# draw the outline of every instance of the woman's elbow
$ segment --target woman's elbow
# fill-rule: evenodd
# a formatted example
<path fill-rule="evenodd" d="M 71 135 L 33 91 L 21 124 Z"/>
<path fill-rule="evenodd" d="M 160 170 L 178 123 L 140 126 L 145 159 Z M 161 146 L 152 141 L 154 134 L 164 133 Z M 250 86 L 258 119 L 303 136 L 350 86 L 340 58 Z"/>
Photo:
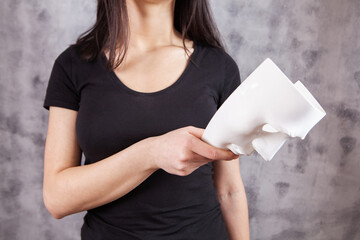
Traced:
<path fill-rule="evenodd" d="M 48 210 L 53 218 L 58 219 L 58 220 L 63 218 L 67 215 L 62 214 L 52 211 L 51 212 Z"/>
<path fill-rule="evenodd" d="M 43 201 L 46 208 L 53 218 L 57 219 L 61 219 L 65 217 L 67 215 L 63 209 L 57 205 L 54 197 L 49 196 L 48 192 L 45 189 L 43 192 Z"/>

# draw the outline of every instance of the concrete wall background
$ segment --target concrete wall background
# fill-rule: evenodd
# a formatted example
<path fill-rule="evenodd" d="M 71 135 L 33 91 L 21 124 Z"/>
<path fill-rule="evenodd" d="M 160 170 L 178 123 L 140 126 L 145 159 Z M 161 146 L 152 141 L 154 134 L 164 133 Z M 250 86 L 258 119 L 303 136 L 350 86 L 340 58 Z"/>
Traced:
<path fill-rule="evenodd" d="M 240 157 L 241 171 L 247 193 L 250 215 L 251 239 L 284 239 L 351 240 L 360 239 L 360 152 L 359 148 L 360 124 L 360 0 L 305 0 L 301 1 L 287 0 L 257 0 L 251 1 L 229 0 L 218 1 L 210 0 L 216 21 L 228 46 L 228 51 L 238 63 L 243 81 L 267 56 L 271 58 L 293 82 L 300 80 L 318 100 L 327 113 L 326 117 L 316 125 L 303 141 L 292 139 L 287 141 L 271 162 L 265 162 L 256 154 L 249 157 Z M 2 0 L 0 4 L 0 224 L 0 239 L 52 239 L 80 239 L 79 235 L 83 213 L 76 214 L 60 220 L 53 219 L 44 207 L 42 200 L 43 152 L 49 114 L 42 106 L 46 86 L 54 58 L 94 22 L 96 1 L 77 0 L 49 1 L 31 0 Z"/>

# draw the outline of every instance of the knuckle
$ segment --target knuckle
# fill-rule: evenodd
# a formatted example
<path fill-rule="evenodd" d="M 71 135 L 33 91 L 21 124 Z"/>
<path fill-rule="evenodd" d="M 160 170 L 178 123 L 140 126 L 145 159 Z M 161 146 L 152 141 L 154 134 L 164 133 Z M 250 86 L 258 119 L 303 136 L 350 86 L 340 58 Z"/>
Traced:
<path fill-rule="evenodd" d="M 189 156 L 188 155 L 186 152 L 186 150 L 184 150 L 180 152 L 179 155 L 179 161 L 183 163 L 187 161 L 188 161 Z"/>
<path fill-rule="evenodd" d="M 186 171 L 179 171 L 178 175 L 181 176 L 186 176 L 186 174 L 187 176 Z"/>
<path fill-rule="evenodd" d="M 186 126 L 182 128 L 181 128 L 183 132 L 188 133 L 186 132 L 191 131 L 191 126 Z"/>
<path fill-rule="evenodd" d="M 185 176 L 186 174 L 186 169 L 184 167 L 180 166 L 178 166 L 177 168 L 176 166 L 175 173 L 175 174 L 181 176 Z"/>
<path fill-rule="evenodd" d="M 194 129 L 194 126 L 190 125 L 186 126 L 186 128 L 190 130 Z"/>
<path fill-rule="evenodd" d="M 189 175 L 192 171 L 190 166 L 187 163 L 183 162 L 179 162 L 175 168 L 176 174 L 181 176 L 185 176 Z"/>
<path fill-rule="evenodd" d="M 181 176 L 186 176 L 190 174 L 192 172 L 188 169 L 183 169 L 185 170 L 181 171 Z"/>
<path fill-rule="evenodd" d="M 217 150 L 213 149 L 212 148 L 209 152 L 210 158 L 213 159 L 217 159 L 218 155 L 218 154 Z"/>
<path fill-rule="evenodd" d="M 185 170 L 186 168 L 185 164 L 181 161 L 179 162 L 177 162 L 179 163 L 175 166 L 176 170 L 181 172 Z"/>

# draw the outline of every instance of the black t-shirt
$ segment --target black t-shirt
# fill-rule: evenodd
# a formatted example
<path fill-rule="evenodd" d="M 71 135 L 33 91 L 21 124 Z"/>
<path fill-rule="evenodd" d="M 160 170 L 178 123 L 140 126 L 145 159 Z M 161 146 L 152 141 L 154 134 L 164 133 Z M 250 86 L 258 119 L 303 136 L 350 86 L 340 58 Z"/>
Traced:
<path fill-rule="evenodd" d="M 190 125 L 204 129 L 216 111 L 226 99 L 241 83 L 238 66 L 232 57 L 221 49 L 196 43 L 191 58 L 196 64 L 189 62 L 181 76 L 170 86 L 157 92 L 145 93 L 130 89 L 118 79 L 114 72 L 106 69 L 106 56 L 101 54 L 94 62 L 87 62 L 80 59 L 76 45 L 72 45 L 59 55 L 54 64 L 46 92 L 43 107 L 47 109 L 51 106 L 63 107 L 77 111 L 76 132 L 79 144 L 85 156 L 85 164 L 91 164 L 110 156 L 147 137 L 160 135 L 176 129 Z M 213 172 L 212 163 L 202 166 L 187 176 L 179 176 L 168 173 L 161 169 L 155 172 L 137 187 L 124 196 L 110 203 L 87 211 L 81 231 L 82 240 L 124 239 L 169 240 L 191 239 L 222 240 L 228 238 L 212 177 Z"/>

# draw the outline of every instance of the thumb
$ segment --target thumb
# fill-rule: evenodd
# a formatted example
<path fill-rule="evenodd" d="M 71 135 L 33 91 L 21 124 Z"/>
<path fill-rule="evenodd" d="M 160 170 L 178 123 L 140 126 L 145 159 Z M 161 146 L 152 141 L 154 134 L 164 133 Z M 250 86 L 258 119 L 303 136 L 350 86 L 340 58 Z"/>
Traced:
<path fill-rule="evenodd" d="M 205 129 L 192 126 L 187 126 L 186 128 L 187 132 L 193 135 L 198 138 L 201 138 L 203 134 Z"/>

